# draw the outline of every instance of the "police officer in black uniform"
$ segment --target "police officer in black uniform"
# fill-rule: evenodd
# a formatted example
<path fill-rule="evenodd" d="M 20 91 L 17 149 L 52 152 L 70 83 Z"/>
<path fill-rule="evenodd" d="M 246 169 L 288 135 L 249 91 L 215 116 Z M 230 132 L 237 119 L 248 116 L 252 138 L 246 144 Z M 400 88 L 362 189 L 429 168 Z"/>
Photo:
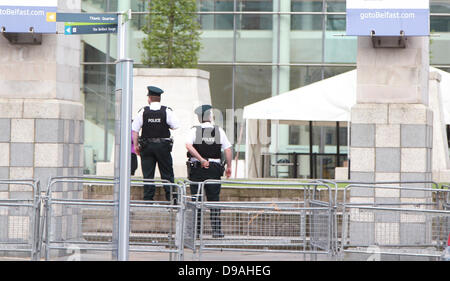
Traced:
<path fill-rule="evenodd" d="M 231 166 L 232 156 L 231 145 L 223 129 L 212 124 L 213 117 L 212 114 L 212 107 L 209 105 L 202 105 L 195 110 L 201 125 L 192 128 L 186 140 L 186 147 L 188 151 L 188 177 L 191 182 L 202 182 L 209 179 L 221 180 L 225 169 L 227 178 L 231 177 Z M 212 209 L 210 213 L 212 235 L 215 239 L 224 237 L 221 226 L 220 209 Z M 221 184 L 205 184 L 205 193 L 208 201 L 220 201 L 220 194 Z M 199 184 L 190 184 L 191 195 L 197 195 Z M 226 170 L 221 160 L 222 150 L 224 150 L 226 161 Z M 198 216 L 197 227 L 197 234 L 199 233 L 200 227 L 199 222 L 201 217 Z"/>
<path fill-rule="evenodd" d="M 168 107 L 161 105 L 160 101 L 163 90 L 154 86 L 148 86 L 148 101 L 149 105 L 140 110 L 137 116 L 132 123 L 132 135 L 136 153 L 141 156 L 141 164 L 144 179 L 154 179 L 156 165 L 157 163 L 161 175 L 161 179 L 167 180 L 173 183 L 174 181 L 173 162 L 171 154 L 173 143 L 169 129 L 177 129 L 179 125 L 178 121 L 172 110 Z M 144 187 L 144 200 L 153 200 L 155 192 L 156 186 L 147 184 Z M 176 199 L 174 195 L 171 199 L 171 188 L 168 186 L 164 186 L 166 200 Z M 142 133 L 139 138 L 139 132 L 142 128 Z"/>

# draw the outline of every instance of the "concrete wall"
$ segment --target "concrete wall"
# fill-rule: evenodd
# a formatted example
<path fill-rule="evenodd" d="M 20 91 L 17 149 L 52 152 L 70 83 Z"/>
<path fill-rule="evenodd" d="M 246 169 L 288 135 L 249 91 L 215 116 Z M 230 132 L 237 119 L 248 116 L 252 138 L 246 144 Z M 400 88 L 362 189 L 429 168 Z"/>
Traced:
<path fill-rule="evenodd" d="M 66 36 L 59 34 L 43 34 L 42 43 L 37 45 L 11 44 L 4 36 L 0 36 L 0 112 L 0 174 L 1 178 L 17 179 L 34 178 L 41 181 L 41 186 L 45 189 L 49 176 L 82 175 L 83 163 L 83 145 L 84 135 L 83 130 L 84 108 L 80 101 L 80 68 L 81 46 L 79 36 Z M 82 196 L 82 186 L 70 185 L 60 185 L 56 189 L 60 198 L 76 198 Z M 59 1 L 58 12 L 80 12 L 81 0 L 72 1 Z M 56 214 L 52 219 L 73 230 L 71 222 L 76 221 L 76 215 L 65 216 L 61 214 Z M 28 191 L 20 191 L 24 194 L 15 193 L 14 186 L 10 184 L 9 188 L 3 188 L 3 197 L 12 198 L 23 198 L 29 196 Z M 72 231 L 72 235 L 77 235 L 76 231 Z M 57 28 L 61 31 L 61 23 Z"/>

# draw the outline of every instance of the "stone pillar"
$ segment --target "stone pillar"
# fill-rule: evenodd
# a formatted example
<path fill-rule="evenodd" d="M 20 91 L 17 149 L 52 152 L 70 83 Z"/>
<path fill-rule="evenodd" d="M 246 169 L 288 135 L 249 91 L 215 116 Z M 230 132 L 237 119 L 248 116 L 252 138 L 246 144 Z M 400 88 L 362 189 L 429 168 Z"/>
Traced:
<path fill-rule="evenodd" d="M 351 146 L 350 150 L 351 168 L 351 181 L 379 182 L 384 181 L 430 181 L 432 172 L 431 162 L 433 141 L 433 113 L 428 104 L 429 51 L 429 39 L 425 37 L 407 37 L 407 48 L 374 48 L 370 38 L 361 36 L 358 40 L 357 73 L 357 104 L 351 109 Z M 403 236 L 411 238 L 412 232 L 421 243 L 427 235 L 427 228 L 420 224 L 413 225 L 403 222 L 395 216 L 381 216 L 373 215 L 370 221 L 350 221 L 353 230 L 350 234 L 351 239 L 359 239 L 357 229 L 371 229 L 371 235 L 364 236 L 364 241 L 373 245 L 385 245 L 402 244 Z M 351 202 L 368 203 L 420 203 L 431 202 L 430 193 L 416 191 L 384 189 L 354 189 L 351 193 Z M 389 229 L 389 234 L 379 235 L 384 230 Z M 420 183 L 417 187 L 430 187 Z M 405 233 L 404 229 L 410 229 Z"/>
<path fill-rule="evenodd" d="M 428 38 L 422 37 L 409 37 L 407 48 L 373 48 L 370 38 L 360 37 L 358 41 L 357 74 L 357 104 L 351 109 L 351 181 L 394 181 L 431 180 L 431 158 L 433 115 L 428 105 L 428 83 L 429 71 Z"/>
<path fill-rule="evenodd" d="M 0 71 L 0 178 L 18 179 L 33 178 L 40 180 L 42 189 L 46 189 L 49 176 L 77 176 L 83 174 L 83 140 L 84 108 L 80 101 L 80 62 L 81 46 L 79 36 L 68 36 L 53 34 L 43 34 L 41 44 L 35 45 L 11 44 L 5 37 L 0 35 L 0 48 L 1 52 Z M 78 234 L 78 226 L 77 219 L 74 215 L 66 216 L 57 213 L 53 218 L 56 223 L 60 225 L 59 233 L 65 236 Z M 59 198 L 82 198 L 82 186 L 70 186 L 66 184 L 57 188 Z M 60 1 L 58 12 L 80 12 L 81 1 L 77 1 Z M 3 197 L 15 195 L 24 198 L 28 194 L 18 194 L 13 185 L 2 187 Z"/>

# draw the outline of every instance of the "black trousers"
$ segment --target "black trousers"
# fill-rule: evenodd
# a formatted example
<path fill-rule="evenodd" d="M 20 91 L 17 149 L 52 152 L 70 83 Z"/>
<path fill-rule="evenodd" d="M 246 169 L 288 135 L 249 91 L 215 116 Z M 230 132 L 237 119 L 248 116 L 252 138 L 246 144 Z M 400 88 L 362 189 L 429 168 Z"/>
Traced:
<path fill-rule="evenodd" d="M 213 179 L 220 180 L 223 173 L 222 168 L 220 164 L 214 162 L 210 162 L 210 165 L 208 169 L 197 167 L 192 168 L 189 176 L 189 180 L 195 182 L 202 182 L 209 179 Z M 205 193 L 207 201 L 220 201 L 220 196 L 221 184 L 205 184 Z M 213 233 L 222 233 L 221 224 L 220 213 L 220 209 L 211 209 L 210 214 L 211 226 Z M 191 184 L 190 189 L 191 195 L 196 195 L 199 188 L 199 184 Z M 197 233 L 201 232 L 200 231 L 201 211 L 200 213 L 200 209 L 197 214 Z M 203 200 L 199 196 L 198 200 Z M 194 196 L 193 200 L 197 200 Z"/>
<path fill-rule="evenodd" d="M 154 179 L 155 173 L 156 165 L 157 163 L 161 175 L 161 179 L 167 180 L 172 183 L 174 183 L 173 161 L 171 154 L 172 147 L 170 143 L 166 142 L 162 142 L 158 143 L 151 143 L 147 144 L 145 148 L 141 152 L 141 163 L 143 175 L 144 179 Z M 152 184 L 145 184 L 144 187 L 144 200 L 153 200 L 156 188 L 156 186 Z M 169 186 L 164 186 L 166 200 L 171 201 L 171 190 L 174 190 Z M 173 196 L 174 199 L 177 196 Z"/>

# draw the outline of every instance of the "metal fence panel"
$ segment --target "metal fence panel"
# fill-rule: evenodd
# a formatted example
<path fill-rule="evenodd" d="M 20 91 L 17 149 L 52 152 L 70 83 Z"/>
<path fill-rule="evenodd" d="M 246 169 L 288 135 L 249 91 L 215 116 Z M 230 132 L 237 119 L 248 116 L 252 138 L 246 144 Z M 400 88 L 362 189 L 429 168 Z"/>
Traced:
<path fill-rule="evenodd" d="M 439 257 L 450 231 L 449 224 L 450 212 L 445 207 L 449 192 L 449 189 L 412 187 L 410 186 L 358 184 L 353 184 L 346 187 L 345 193 L 349 192 L 353 195 L 348 203 L 344 194 L 344 204 L 340 204 L 339 209 L 342 213 L 341 252 L 355 252 L 362 253 L 375 252 L 387 255 L 410 256 L 435 258 Z"/>
<path fill-rule="evenodd" d="M 198 258 L 201 259 L 201 252 L 205 250 L 283 252 L 318 254 L 330 254 L 334 249 L 334 222 L 332 209 L 334 199 L 329 185 L 319 182 L 247 182 L 225 181 L 205 181 L 197 194 L 191 194 L 191 201 L 186 202 L 185 245 L 196 252 L 198 251 Z M 222 189 L 230 188 L 237 189 L 255 189 L 263 191 L 270 191 L 276 193 L 280 190 L 290 190 L 291 201 L 283 201 L 274 196 L 268 200 L 256 202 L 243 201 L 235 202 L 206 202 L 203 195 L 203 187 L 209 183 L 222 183 Z M 328 195 L 328 201 L 314 200 L 318 194 L 318 188 L 325 189 Z M 224 237 L 214 236 L 215 228 L 220 223 Z"/>
<path fill-rule="evenodd" d="M 40 182 L 33 179 L 25 179 L 21 180 L 0 180 L 0 185 L 10 191 L 8 197 L 0 199 L 0 251 L 5 252 L 5 255 L 13 255 L 13 253 L 25 253 L 31 260 L 38 260 L 39 231 L 40 203 L 39 197 L 40 187 Z"/>
<path fill-rule="evenodd" d="M 99 200 L 85 199 L 79 196 L 74 198 L 67 198 L 67 193 L 55 191 L 65 184 L 98 185 L 114 186 L 117 182 L 110 178 L 96 178 L 58 177 L 50 180 L 46 197 L 46 230 L 44 242 L 46 251 L 45 255 L 47 260 L 55 258 L 72 259 L 80 259 L 81 251 L 87 259 L 109 260 L 117 258 L 117 200 L 114 200 L 114 194 L 110 194 L 111 200 L 103 199 Z M 168 253 L 172 260 L 172 254 L 177 254 L 176 259 L 182 259 L 182 243 L 178 242 L 183 239 L 177 236 L 178 225 L 182 223 L 183 217 L 182 213 L 183 203 L 174 204 L 170 202 L 148 201 L 138 201 L 132 200 L 130 204 L 130 236 L 129 252 L 159 252 Z M 140 186 L 147 182 L 151 182 L 161 186 L 168 185 L 174 187 L 179 197 L 183 198 L 184 192 L 183 187 L 176 184 L 145 180 L 132 180 L 131 187 Z"/>

